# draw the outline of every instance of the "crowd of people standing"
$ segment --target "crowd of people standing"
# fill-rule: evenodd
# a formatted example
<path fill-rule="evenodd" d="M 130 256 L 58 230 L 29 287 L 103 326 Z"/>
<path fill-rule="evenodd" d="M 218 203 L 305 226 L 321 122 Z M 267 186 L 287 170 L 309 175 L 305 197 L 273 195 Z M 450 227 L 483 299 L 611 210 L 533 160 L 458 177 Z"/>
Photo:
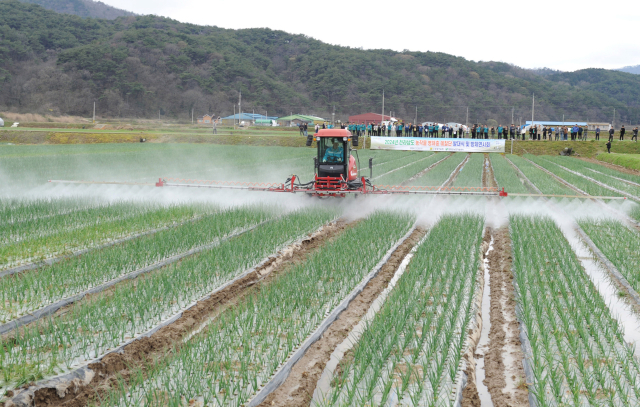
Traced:
<path fill-rule="evenodd" d="M 426 123 L 418 124 L 398 122 L 388 122 L 384 123 L 341 123 L 339 127 L 359 136 L 413 137 L 448 138 L 454 138 L 493 139 L 532 140 L 565 141 L 569 140 L 576 141 L 587 141 L 589 134 L 588 126 L 549 126 L 537 125 L 525 127 L 517 126 L 515 124 L 507 125 L 490 126 L 486 124 L 475 124 L 470 127 L 459 125 L 452 125 L 433 123 Z M 332 124 L 325 123 L 315 125 L 316 134 L 320 129 L 335 128 Z M 597 127 L 593 132 L 596 140 L 600 140 L 601 128 Z M 623 140 L 626 133 L 625 127 L 621 126 L 618 139 Z M 632 139 L 637 142 L 638 126 L 632 130 Z M 615 131 L 612 126 L 609 130 L 609 141 L 613 140 Z M 300 126 L 300 133 L 306 135 L 306 123 Z"/>

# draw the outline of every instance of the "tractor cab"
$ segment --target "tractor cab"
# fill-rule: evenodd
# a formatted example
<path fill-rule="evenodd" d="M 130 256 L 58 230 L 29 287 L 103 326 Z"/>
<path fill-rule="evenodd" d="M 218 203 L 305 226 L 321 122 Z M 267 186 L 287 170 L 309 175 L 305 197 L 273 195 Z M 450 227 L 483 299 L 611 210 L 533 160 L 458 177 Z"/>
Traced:
<path fill-rule="evenodd" d="M 310 146 L 314 137 L 317 142 L 317 155 L 315 159 L 316 179 L 316 189 L 327 190 L 334 190 L 349 189 L 348 183 L 357 179 L 358 174 L 358 170 L 355 158 L 351 154 L 351 145 L 358 146 L 358 137 L 351 134 L 348 130 L 342 129 L 321 129 L 317 134 L 308 136 L 307 141 L 307 146 Z"/>

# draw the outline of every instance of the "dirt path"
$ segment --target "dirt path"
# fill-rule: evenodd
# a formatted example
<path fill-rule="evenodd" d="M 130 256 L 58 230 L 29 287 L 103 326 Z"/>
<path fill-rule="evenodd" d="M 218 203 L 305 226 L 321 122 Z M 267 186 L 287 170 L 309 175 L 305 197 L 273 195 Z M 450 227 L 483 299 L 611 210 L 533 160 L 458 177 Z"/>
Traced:
<path fill-rule="evenodd" d="M 305 354 L 294 366 L 286 381 L 260 404 L 261 407 L 272 406 L 289 407 L 300 406 L 309 406 L 317 383 L 333 351 L 349 334 L 351 330 L 367 312 L 371 304 L 388 285 L 404 258 L 426 233 L 423 229 L 416 229 L 403 244 L 394 251 L 377 276 L 373 278 L 361 293 L 352 301 L 348 307 L 330 327 L 318 341 L 313 344 Z"/>
<path fill-rule="evenodd" d="M 485 152 L 484 156 L 485 160 L 485 165 L 483 166 L 482 185 L 484 187 L 493 187 L 497 188 L 498 187 L 497 183 L 495 179 L 494 172 L 491 163 L 489 154 Z"/>
<path fill-rule="evenodd" d="M 60 393 L 60 387 L 46 387 L 35 390 L 32 405 L 61 406 L 85 406 L 97 396 L 104 394 L 117 382 L 117 376 L 127 380 L 134 369 L 142 368 L 165 356 L 174 347 L 180 347 L 182 340 L 215 316 L 236 303 L 259 287 L 269 283 L 273 278 L 289 269 L 295 264 L 302 262 L 312 253 L 340 234 L 346 229 L 355 225 L 357 221 L 346 224 L 343 220 L 327 225 L 301 242 L 288 247 L 280 252 L 254 271 L 207 299 L 199 302 L 191 308 L 183 312 L 182 316 L 173 323 L 162 328 L 150 336 L 141 338 L 124 347 L 122 353 L 114 352 L 106 355 L 98 362 L 88 366 L 95 375 L 88 384 L 78 386 L 78 382 L 70 383 Z M 5 406 L 12 405 L 10 400 Z"/>
<path fill-rule="evenodd" d="M 484 267 L 478 271 L 478 288 L 474 296 L 477 300 L 476 318 L 479 322 L 472 328 L 467 331 L 470 342 L 469 348 L 463 356 L 467 366 L 464 372 L 467 377 L 467 382 L 462 392 L 461 407 L 481 407 L 482 404 L 480 394 L 476 385 L 477 379 L 476 359 L 481 356 L 476 353 L 481 340 L 481 333 L 484 324 L 488 324 L 489 320 L 485 321 L 482 317 L 485 283 Z M 480 264 L 484 263 L 486 253 L 490 245 L 492 235 L 490 228 L 486 228 L 480 250 Z"/>
<path fill-rule="evenodd" d="M 529 406 L 524 370 L 522 365 L 523 355 L 519 338 L 519 333 L 515 310 L 516 304 L 512 270 L 511 244 L 508 226 L 497 229 L 489 229 L 494 238 L 494 249 L 489 254 L 490 292 L 490 312 L 491 328 L 489 332 L 489 350 L 485 358 L 485 365 L 486 379 L 482 382 L 488 387 L 494 407 L 522 407 Z"/>
<path fill-rule="evenodd" d="M 576 157 L 584 161 L 604 166 L 614 170 L 633 175 L 640 175 L 640 171 L 635 170 L 631 169 L 621 166 L 598 160 L 593 158 L 581 157 Z"/>

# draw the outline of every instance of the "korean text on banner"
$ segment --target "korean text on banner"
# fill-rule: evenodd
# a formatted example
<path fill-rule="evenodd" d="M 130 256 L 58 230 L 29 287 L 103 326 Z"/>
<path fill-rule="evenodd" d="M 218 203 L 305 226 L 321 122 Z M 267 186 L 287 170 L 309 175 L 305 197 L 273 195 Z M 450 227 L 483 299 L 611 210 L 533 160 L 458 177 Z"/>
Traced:
<path fill-rule="evenodd" d="M 480 152 L 487 153 L 491 152 L 500 153 L 505 153 L 505 140 L 487 139 L 427 138 L 384 137 L 371 137 L 371 149 L 392 150 L 431 151 L 471 152 Z"/>

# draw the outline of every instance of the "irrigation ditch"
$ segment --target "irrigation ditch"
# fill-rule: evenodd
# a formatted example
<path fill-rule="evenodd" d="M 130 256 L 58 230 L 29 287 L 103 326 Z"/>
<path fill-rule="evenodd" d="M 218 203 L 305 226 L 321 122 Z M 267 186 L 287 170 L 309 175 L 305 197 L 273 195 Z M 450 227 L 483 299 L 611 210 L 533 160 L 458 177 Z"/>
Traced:
<path fill-rule="evenodd" d="M 258 265 L 246 271 L 234 279 L 147 332 L 135 338 L 102 356 L 69 373 L 37 383 L 31 383 L 8 393 L 9 399 L 4 402 L 4 407 L 44 405 L 53 406 L 75 406 L 86 405 L 92 400 L 106 392 L 121 379 L 128 381 L 136 369 L 142 369 L 181 347 L 183 341 L 211 320 L 212 315 L 218 315 L 280 274 L 285 273 L 293 265 L 303 261 L 311 254 L 347 229 L 357 224 L 358 220 L 347 223 L 343 220 L 338 220 L 322 227 L 314 233 L 300 239 L 272 256 L 267 257 Z"/>
<path fill-rule="evenodd" d="M 402 265 L 406 266 L 410 254 L 424 238 L 426 232 L 423 228 L 414 227 L 402 240 L 390 254 L 384 263 L 372 272 L 372 278 L 364 283 L 364 287 L 351 298 L 346 306 L 315 342 L 309 345 L 306 350 L 300 349 L 303 354 L 299 359 L 289 362 L 290 366 L 287 376 L 278 387 L 267 384 L 264 391 L 268 393 L 259 402 L 260 394 L 248 405 L 269 406 L 309 406 L 314 394 L 317 390 L 328 364 L 337 365 L 334 353 L 346 341 L 350 338 L 354 338 L 354 330 L 364 330 L 364 326 L 360 323 L 363 317 L 369 314 L 373 303 L 378 301 L 382 292 L 389 287 L 390 282 L 395 278 L 399 270 L 403 272 Z M 266 387 L 276 387 L 271 390 Z"/>

